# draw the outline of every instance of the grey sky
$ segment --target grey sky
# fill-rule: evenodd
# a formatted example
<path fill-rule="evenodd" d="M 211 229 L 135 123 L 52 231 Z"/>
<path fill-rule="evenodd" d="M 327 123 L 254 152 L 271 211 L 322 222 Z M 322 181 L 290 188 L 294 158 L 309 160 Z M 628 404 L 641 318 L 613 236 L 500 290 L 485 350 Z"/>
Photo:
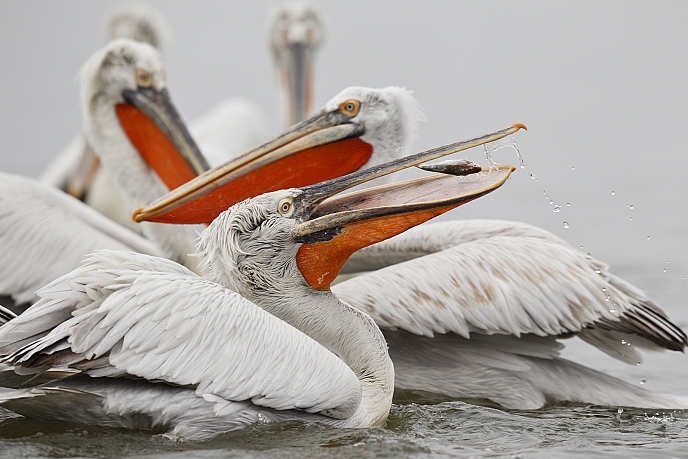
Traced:
<path fill-rule="evenodd" d="M 528 170 L 538 178 L 536 183 L 520 168 L 504 188 L 451 214 L 451 218 L 485 217 L 522 220 L 545 227 L 604 260 L 620 264 L 641 262 L 658 271 L 666 260 L 686 271 L 688 250 L 687 156 L 688 136 L 688 35 L 686 2 L 577 1 L 573 2 L 467 2 L 447 1 L 420 2 L 318 1 L 328 20 L 327 40 L 316 68 L 316 105 L 320 105 L 348 85 L 380 86 L 399 85 L 412 89 L 428 113 L 415 148 L 427 148 L 522 122 L 531 130 L 516 137 Z M 0 169 L 34 176 L 81 129 L 75 73 L 87 57 L 103 44 L 101 18 L 117 1 L 26 1 L 0 1 Z M 263 27 L 271 1 L 195 1 L 190 3 L 150 1 L 170 22 L 174 38 L 164 53 L 171 96 L 186 119 L 192 119 L 224 97 L 239 95 L 253 99 L 268 115 L 276 132 L 279 126 L 279 104 Z M 502 150 L 494 156 L 502 163 L 518 161 L 513 151 Z M 555 214 L 543 192 L 563 209 Z M 484 162 L 482 151 L 475 151 L 470 158 Z"/>

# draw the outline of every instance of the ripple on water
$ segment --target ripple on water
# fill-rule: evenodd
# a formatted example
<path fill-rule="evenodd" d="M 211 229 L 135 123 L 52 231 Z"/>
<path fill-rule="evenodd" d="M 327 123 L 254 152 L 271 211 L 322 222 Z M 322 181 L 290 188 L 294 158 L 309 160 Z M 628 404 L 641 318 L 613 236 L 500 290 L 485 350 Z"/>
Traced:
<path fill-rule="evenodd" d="M 0 457 L 55 457 L 244 458 L 284 457 L 288 458 L 445 457 L 628 457 L 631 451 L 633 457 L 660 457 L 683 454 L 688 446 L 688 413 L 681 411 L 669 412 L 599 407 L 573 404 L 560 404 L 533 411 L 503 410 L 460 402 L 425 404 L 410 401 L 408 393 L 404 400 L 409 403 L 394 404 L 386 427 L 382 429 L 335 429 L 313 424 L 294 423 L 258 425 L 243 431 L 229 433 L 206 443 L 174 442 L 162 436 L 143 431 L 132 431 L 67 424 L 37 422 L 5 414 L 0 417 Z"/>

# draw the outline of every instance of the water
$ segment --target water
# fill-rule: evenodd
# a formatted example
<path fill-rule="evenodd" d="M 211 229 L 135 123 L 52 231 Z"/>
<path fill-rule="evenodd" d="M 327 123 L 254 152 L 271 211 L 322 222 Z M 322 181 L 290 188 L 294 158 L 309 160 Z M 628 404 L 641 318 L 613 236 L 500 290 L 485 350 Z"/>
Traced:
<path fill-rule="evenodd" d="M 688 312 L 683 307 L 688 291 L 686 201 L 676 197 L 686 196 L 687 156 L 679 153 L 688 140 L 684 124 L 688 95 L 685 84 L 686 48 L 685 7 L 683 3 L 621 2 L 555 4 L 541 1 L 499 4 L 454 2 L 390 4 L 360 1 L 323 3 L 329 22 L 328 37 L 317 72 L 317 107 L 349 84 L 406 85 L 415 90 L 430 119 L 421 129 L 417 151 L 523 121 L 532 129 L 517 135 L 530 171 L 517 170 L 507 187 L 458 210 L 446 218 L 496 218 L 526 221 L 546 228 L 612 265 L 611 271 L 646 291 L 685 330 L 688 326 Z M 387 425 L 382 429 L 340 430 L 301 424 L 259 426 L 205 443 L 176 443 L 152 433 L 28 421 L 0 410 L 0 457 L 154 457 L 158 458 L 329 457 L 681 457 L 686 451 L 686 413 L 563 404 L 532 411 L 507 411 L 460 402 L 432 401 L 409 394 L 398 394 Z M 0 154 L 1 169 L 35 176 L 79 130 L 81 125 L 73 74 L 102 41 L 98 25 L 111 1 L 72 1 L 70 9 L 57 2 L 0 2 L 0 44 L 2 92 Z M 266 54 L 263 23 L 269 2 L 238 2 L 189 5 L 151 1 L 172 21 L 174 41 L 165 53 L 172 96 L 185 118 L 192 119 L 227 95 L 244 95 L 258 102 L 278 128 L 279 109 L 270 61 Z M 682 353 L 647 354 L 642 365 L 624 365 L 576 339 L 566 341 L 564 356 L 615 376 L 653 391 L 688 394 L 688 362 Z M 519 161 L 509 150 L 494 155 L 502 163 Z M 553 204 L 541 200 L 542 187 L 547 188 Z M 486 35 L 485 24 L 497 25 Z M 556 213 L 553 206 L 568 202 Z M 456 17 L 465 18 L 457 29 Z"/>
<path fill-rule="evenodd" d="M 161 436 L 139 431 L 134 432 L 65 424 L 46 424 L 14 418 L 4 420 L 1 425 L 0 458 L 29 457 L 98 457 L 107 458 L 136 457 L 159 458 L 271 458 L 276 456 L 285 458 L 448 457 L 466 458 L 483 457 L 651 457 L 680 455 L 687 446 L 688 413 L 614 408 L 569 404 L 557 405 L 534 411 L 506 411 L 459 402 L 428 404 L 409 402 L 394 404 L 386 427 L 377 429 L 335 429 L 312 424 L 293 423 L 255 426 L 243 431 L 230 433 L 206 443 L 175 443 Z"/>

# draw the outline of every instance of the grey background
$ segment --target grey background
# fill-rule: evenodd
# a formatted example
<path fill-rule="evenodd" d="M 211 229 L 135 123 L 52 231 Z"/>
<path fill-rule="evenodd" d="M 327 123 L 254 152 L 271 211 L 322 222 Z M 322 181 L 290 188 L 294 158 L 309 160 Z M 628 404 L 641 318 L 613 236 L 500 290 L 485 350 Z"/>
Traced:
<path fill-rule="evenodd" d="M 414 89 L 429 118 L 421 127 L 415 149 L 428 148 L 505 127 L 513 122 L 525 122 L 531 130 L 516 137 L 525 160 L 526 170 L 519 169 L 504 188 L 450 214 L 449 218 L 483 217 L 522 220 L 545 227 L 615 267 L 634 266 L 678 281 L 688 274 L 687 192 L 688 103 L 686 2 L 589 1 L 585 2 L 463 2 L 449 1 L 415 2 L 323 1 L 319 3 L 328 20 L 327 40 L 316 66 L 316 103 L 317 107 L 348 85 L 382 86 L 399 85 Z M 0 1 L 0 170 L 36 176 L 81 128 L 75 73 L 90 54 L 102 45 L 101 18 L 118 1 L 25 1 Z M 263 26 L 272 1 L 196 1 L 187 3 L 150 1 L 169 21 L 174 37 L 164 53 L 171 96 L 184 116 L 191 120 L 223 97 L 243 95 L 255 101 L 270 118 L 275 133 L 280 125 L 278 95 Z M 517 157 L 511 149 L 495 153 L 497 161 L 516 163 Z M 484 154 L 478 149 L 468 156 L 484 163 Z M 556 214 L 544 193 L 563 209 Z"/>

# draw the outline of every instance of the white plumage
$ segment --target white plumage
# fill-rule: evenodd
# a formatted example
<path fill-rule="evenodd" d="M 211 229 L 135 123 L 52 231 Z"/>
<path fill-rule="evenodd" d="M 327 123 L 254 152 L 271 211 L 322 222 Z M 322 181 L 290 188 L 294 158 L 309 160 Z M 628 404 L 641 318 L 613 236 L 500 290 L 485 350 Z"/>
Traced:
<path fill-rule="evenodd" d="M 21 414 L 45 420 L 66 420 L 110 426 L 165 429 L 172 435 L 201 440 L 260 420 L 273 421 L 299 419 L 351 427 L 380 426 L 385 420 L 391 403 L 393 372 L 382 335 L 371 319 L 326 293 L 312 290 L 298 272 L 293 259 L 298 248 L 292 237 L 296 221 L 280 216 L 277 203 L 294 194 L 295 190 L 272 193 L 239 204 L 214 221 L 200 240 L 200 250 L 211 269 L 210 279 L 230 279 L 244 297 L 213 281 L 202 279 L 175 262 L 135 253 L 104 251 L 91 255 L 83 266 L 42 288 L 40 301 L 0 329 L 0 353 L 22 373 L 40 373 L 54 366 L 68 367 L 85 373 L 34 388 L 0 392 L 3 405 Z M 267 284 L 259 285 L 249 281 L 258 273 Z M 249 257 L 258 245 L 265 249 Z M 261 304 L 262 308 L 247 300 L 246 296 Z"/>
<path fill-rule="evenodd" d="M 162 252 L 150 241 L 114 223 L 76 199 L 56 189 L 29 178 L 0 173 L 0 272 L 0 291 L 4 295 L 10 295 L 19 304 L 35 301 L 37 297 L 35 292 L 50 279 L 54 279 L 77 266 L 89 252 L 100 249 L 134 250 L 158 256 Z"/>
<path fill-rule="evenodd" d="M 550 233 L 525 223 L 484 220 L 467 220 L 424 225 L 354 254 L 343 271 L 353 272 L 374 270 L 335 285 L 332 290 L 341 298 L 371 315 L 382 329 L 390 346 L 390 354 L 395 364 L 397 389 L 430 392 L 461 399 L 488 399 L 509 408 L 534 409 L 552 401 L 573 401 L 606 405 L 672 408 L 688 407 L 684 398 L 653 393 L 558 357 L 556 339 L 576 335 L 614 357 L 630 364 L 642 362 L 640 350 L 682 350 L 686 344 L 686 335 L 667 318 L 666 314 L 639 290 L 610 273 L 606 265 L 585 255 Z"/>
<path fill-rule="evenodd" d="M 131 213 L 125 199 L 112 183 L 112 179 L 99 166 L 96 152 L 94 152 L 83 134 L 79 134 L 70 143 L 44 170 L 38 179 L 42 182 L 67 192 L 80 199 L 112 220 L 136 232 L 141 232 L 141 226 L 133 223 L 130 217 Z M 170 41 L 170 27 L 159 12 L 147 5 L 135 3 L 126 3 L 108 12 L 103 22 L 104 35 L 107 43 L 122 37 L 149 44 L 157 49 L 161 49 Z"/>

